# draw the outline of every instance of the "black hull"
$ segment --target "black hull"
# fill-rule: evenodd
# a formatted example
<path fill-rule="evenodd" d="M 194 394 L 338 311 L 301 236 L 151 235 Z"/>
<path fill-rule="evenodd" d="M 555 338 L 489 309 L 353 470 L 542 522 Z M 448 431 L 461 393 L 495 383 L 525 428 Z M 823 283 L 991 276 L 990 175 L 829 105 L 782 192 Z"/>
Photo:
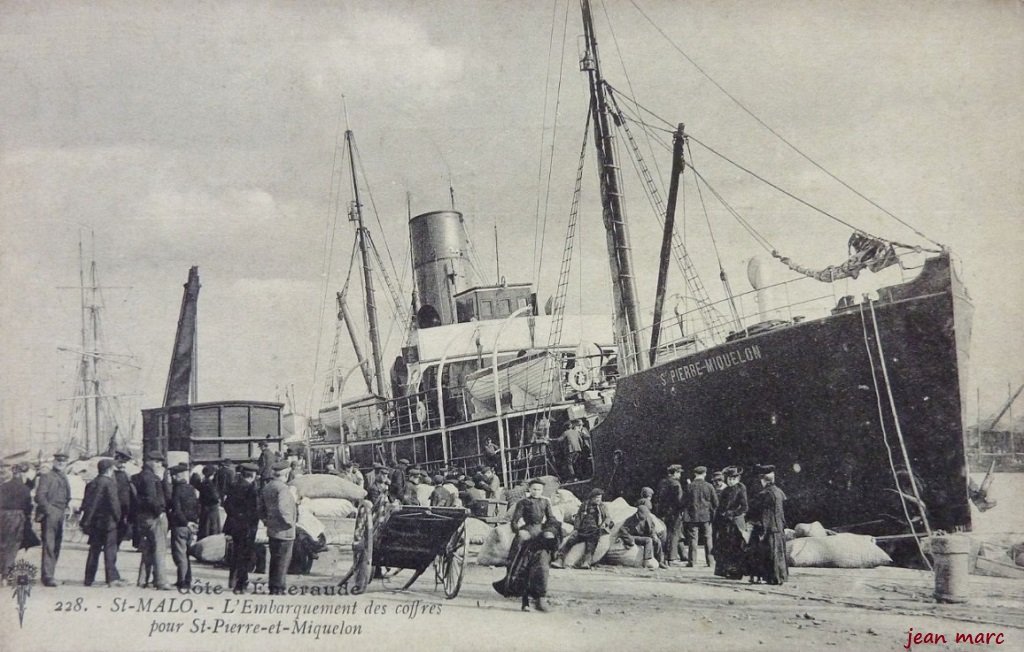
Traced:
<path fill-rule="evenodd" d="M 778 484 L 787 493 L 786 514 L 789 525 L 818 520 L 826 526 L 881 535 L 907 531 L 880 422 L 879 402 L 895 466 L 904 466 L 877 348 L 869 307 L 856 305 L 830 317 L 793 325 L 732 342 L 622 378 L 609 416 L 594 432 L 595 484 L 633 500 L 642 486 L 654 486 L 670 462 L 719 469 L 729 465 L 775 464 Z M 971 305 L 945 254 L 928 260 L 918 279 L 882 290 L 874 307 L 899 424 L 933 529 L 969 529 L 971 524 L 962 406 Z M 880 394 L 876 394 L 872 360 Z M 864 337 L 872 350 L 869 358 Z"/>

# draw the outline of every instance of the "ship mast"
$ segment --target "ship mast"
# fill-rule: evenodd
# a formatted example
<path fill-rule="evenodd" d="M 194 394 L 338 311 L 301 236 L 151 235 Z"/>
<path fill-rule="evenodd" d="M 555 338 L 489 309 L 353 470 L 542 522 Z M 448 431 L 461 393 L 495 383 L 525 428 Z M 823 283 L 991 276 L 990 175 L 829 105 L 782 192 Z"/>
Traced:
<path fill-rule="evenodd" d="M 350 160 L 353 194 L 353 202 L 351 206 L 349 215 L 350 221 L 356 222 L 357 233 L 363 271 L 365 299 L 371 347 L 373 380 L 377 395 L 382 397 L 386 395 L 383 383 L 382 358 L 372 275 L 367 246 L 368 234 L 364 226 L 363 221 L 356 174 L 356 167 L 353 149 L 353 134 L 352 130 L 346 130 L 345 135 Z"/>
<path fill-rule="evenodd" d="M 612 272 L 617 334 L 623 348 L 619 356 L 626 374 L 644 369 L 647 365 L 642 353 L 636 288 L 627 225 L 621 199 L 619 168 L 616 162 L 614 140 L 609 123 L 612 113 L 608 102 L 604 80 L 601 74 L 597 43 L 589 0 L 581 0 L 581 4 L 586 44 L 586 50 L 580 69 L 588 73 L 595 139 L 599 169 L 603 214 L 608 252 Z"/>

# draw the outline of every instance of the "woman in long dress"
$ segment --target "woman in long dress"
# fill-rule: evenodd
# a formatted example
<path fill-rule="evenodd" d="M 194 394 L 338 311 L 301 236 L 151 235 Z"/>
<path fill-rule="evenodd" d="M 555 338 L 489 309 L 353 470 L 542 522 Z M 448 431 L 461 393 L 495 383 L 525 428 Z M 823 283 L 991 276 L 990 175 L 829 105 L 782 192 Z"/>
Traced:
<path fill-rule="evenodd" d="M 561 524 L 555 517 L 549 500 L 543 496 L 544 483 L 534 479 L 529 485 L 529 495 L 516 504 L 511 519 L 511 527 L 516 534 L 509 553 L 506 577 L 492 584 L 496 591 L 505 597 L 522 597 L 522 611 L 530 611 L 532 600 L 538 611 L 547 612 L 549 608 L 546 602 L 548 576 L 552 553 L 558 549 L 561 539 Z"/>
<path fill-rule="evenodd" d="M 727 467 L 723 472 L 726 486 L 721 493 L 714 529 L 717 542 L 715 546 L 715 575 L 731 579 L 740 579 L 744 576 L 746 544 L 743 533 L 746 528 L 745 518 L 748 508 L 746 488 L 740 481 L 741 471 L 736 467 Z"/>

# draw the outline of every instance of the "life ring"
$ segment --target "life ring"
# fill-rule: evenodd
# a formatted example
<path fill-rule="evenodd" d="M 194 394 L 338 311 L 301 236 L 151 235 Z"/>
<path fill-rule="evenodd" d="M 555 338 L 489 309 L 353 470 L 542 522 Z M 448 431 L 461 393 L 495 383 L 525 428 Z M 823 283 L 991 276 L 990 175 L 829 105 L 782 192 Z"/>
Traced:
<path fill-rule="evenodd" d="M 570 370 L 568 380 L 569 384 L 574 390 L 582 392 L 587 390 L 590 388 L 592 379 L 589 370 L 578 367 Z"/>

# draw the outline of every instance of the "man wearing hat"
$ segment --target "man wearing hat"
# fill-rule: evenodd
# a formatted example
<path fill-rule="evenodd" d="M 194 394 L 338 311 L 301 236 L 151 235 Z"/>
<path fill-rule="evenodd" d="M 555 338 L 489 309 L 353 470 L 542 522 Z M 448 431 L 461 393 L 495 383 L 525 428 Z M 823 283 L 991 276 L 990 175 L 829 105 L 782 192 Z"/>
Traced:
<path fill-rule="evenodd" d="M 579 509 L 574 519 L 574 530 L 565 541 L 556 555 L 556 561 L 562 562 L 567 554 L 576 543 L 583 542 L 585 546 L 584 553 L 579 562 L 579 568 L 590 569 L 594 563 L 593 557 L 600 537 L 609 532 L 613 525 L 607 509 L 603 502 L 603 489 L 595 488 L 590 491 L 587 501 Z"/>
<path fill-rule="evenodd" d="M 36 507 L 36 521 L 41 523 L 42 539 L 42 551 L 41 578 L 43 586 L 52 587 L 57 586 L 55 579 L 55 568 L 60 553 L 63 535 L 63 526 L 65 515 L 71 495 L 70 485 L 64 472 L 68 458 L 66 454 L 59 452 L 54 455 L 51 470 L 38 477 L 35 497 Z"/>
<path fill-rule="evenodd" d="M 402 458 L 397 461 L 396 468 L 392 470 L 389 477 L 390 483 L 389 495 L 392 500 L 402 501 L 406 493 L 407 471 L 410 463 L 408 459 Z"/>
<path fill-rule="evenodd" d="M 158 451 L 152 451 L 146 454 L 142 471 L 132 478 L 136 491 L 136 526 L 139 531 L 139 539 L 141 556 L 139 585 L 144 586 L 148 585 L 150 570 L 156 589 L 161 590 L 171 590 L 167 581 L 164 566 L 166 553 L 168 524 L 166 515 L 167 497 L 163 480 L 164 464 L 164 455 Z"/>
<path fill-rule="evenodd" d="M 705 480 L 707 470 L 706 466 L 696 466 L 694 470 L 694 478 L 683 491 L 681 518 L 685 524 L 688 543 L 688 567 L 693 567 L 695 561 L 699 535 L 703 533 L 705 544 L 705 556 L 707 567 L 712 566 L 713 543 L 712 539 L 711 522 L 718 505 L 718 497 L 713 486 Z"/>
<path fill-rule="evenodd" d="M 100 459 L 97 464 L 98 475 L 86 487 L 79 527 L 89 536 L 89 548 L 85 568 L 84 585 L 89 587 L 93 584 L 98 567 L 100 553 L 104 555 L 105 579 L 107 586 L 124 586 L 116 567 L 118 547 L 118 527 L 122 520 L 122 512 L 117 483 L 113 476 L 114 462 L 109 459 Z"/>
<path fill-rule="evenodd" d="M 683 525 L 680 517 L 682 496 L 683 492 L 681 481 L 682 473 L 682 466 L 678 464 L 673 464 L 667 467 L 667 475 L 659 481 L 657 491 L 652 500 L 653 513 L 664 521 L 666 525 L 667 549 L 665 553 L 667 563 L 679 562 L 680 554 L 680 543 Z"/>
<path fill-rule="evenodd" d="M 241 467 L 238 481 L 230 487 L 224 501 L 224 507 L 227 516 L 222 531 L 232 539 L 232 553 L 230 559 L 229 584 L 235 594 L 244 593 L 248 583 L 248 574 L 254 562 L 255 540 L 259 518 L 259 498 L 256 480 L 259 469 L 258 465 L 251 463 L 243 463 Z"/>
<path fill-rule="evenodd" d="M 118 525 L 118 542 L 123 541 L 131 536 L 134 508 L 134 488 L 124 466 L 131 458 L 131 454 L 126 450 L 117 450 L 114 456 L 114 463 L 113 478 L 116 484 L 119 503 L 121 510 L 121 520 Z"/>
<path fill-rule="evenodd" d="M 190 469 L 188 463 L 181 463 L 169 469 L 173 484 L 170 504 L 167 515 L 171 536 L 171 554 L 177 570 L 175 586 L 179 589 L 188 589 L 192 582 L 191 568 L 188 550 L 192 537 L 192 528 L 197 526 L 199 518 L 199 509 L 196 491 L 189 481 Z"/>
<path fill-rule="evenodd" d="M 10 467 L 3 465 L 0 469 L 0 528 L 0 584 L 4 583 L 8 571 L 16 561 L 16 556 L 25 535 L 26 528 L 31 528 L 32 501 L 30 490 L 22 478 L 21 464 Z"/>
<path fill-rule="evenodd" d="M 275 474 L 272 467 L 278 461 L 277 456 L 270 448 L 271 438 L 269 433 L 263 442 L 260 443 L 261 454 L 258 459 L 257 463 L 260 469 L 259 477 L 263 484 L 271 480 Z"/>
<path fill-rule="evenodd" d="M 429 503 L 431 507 L 454 507 L 457 495 L 453 495 L 444 485 L 446 480 L 443 475 L 439 474 L 433 477 L 432 480 L 434 487 L 429 499 Z"/>
<path fill-rule="evenodd" d="M 221 460 L 215 475 L 215 481 L 218 493 L 222 504 L 226 501 L 227 496 L 231 488 L 236 483 L 236 476 L 234 464 L 230 459 L 226 458 Z"/>
<path fill-rule="evenodd" d="M 270 548 L 269 593 L 273 595 L 281 595 L 285 593 L 287 579 L 286 575 L 291 559 L 296 532 L 295 527 L 298 516 L 297 504 L 291 491 L 285 482 L 291 465 L 285 461 L 273 463 L 272 468 L 275 475 L 262 489 L 261 517 L 266 525 Z"/>
<path fill-rule="evenodd" d="M 762 490 L 752 505 L 750 512 L 751 521 L 753 525 L 750 537 L 750 552 L 749 556 L 752 578 L 761 578 L 769 584 L 780 585 L 788 579 L 788 570 L 785 551 L 785 520 L 783 506 L 786 496 L 775 484 L 775 468 L 772 464 L 759 467 Z"/>
<path fill-rule="evenodd" d="M 197 539 L 201 540 L 205 537 L 221 533 L 221 522 L 219 508 L 222 499 L 217 484 L 216 478 L 217 468 L 213 465 L 209 464 L 204 466 L 202 471 L 203 479 L 198 490 L 199 494 L 199 523 Z"/>
<path fill-rule="evenodd" d="M 746 543 L 743 534 L 745 527 L 745 518 L 748 508 L 746 488 L 740 481 L 741 471 L 734 465 L 722 470 L 726 485 L 719 498 L 719 505 L 714 524 L 715 542 L 715 575 L 731 579 L 741 579 L 743 575 Z"/>

